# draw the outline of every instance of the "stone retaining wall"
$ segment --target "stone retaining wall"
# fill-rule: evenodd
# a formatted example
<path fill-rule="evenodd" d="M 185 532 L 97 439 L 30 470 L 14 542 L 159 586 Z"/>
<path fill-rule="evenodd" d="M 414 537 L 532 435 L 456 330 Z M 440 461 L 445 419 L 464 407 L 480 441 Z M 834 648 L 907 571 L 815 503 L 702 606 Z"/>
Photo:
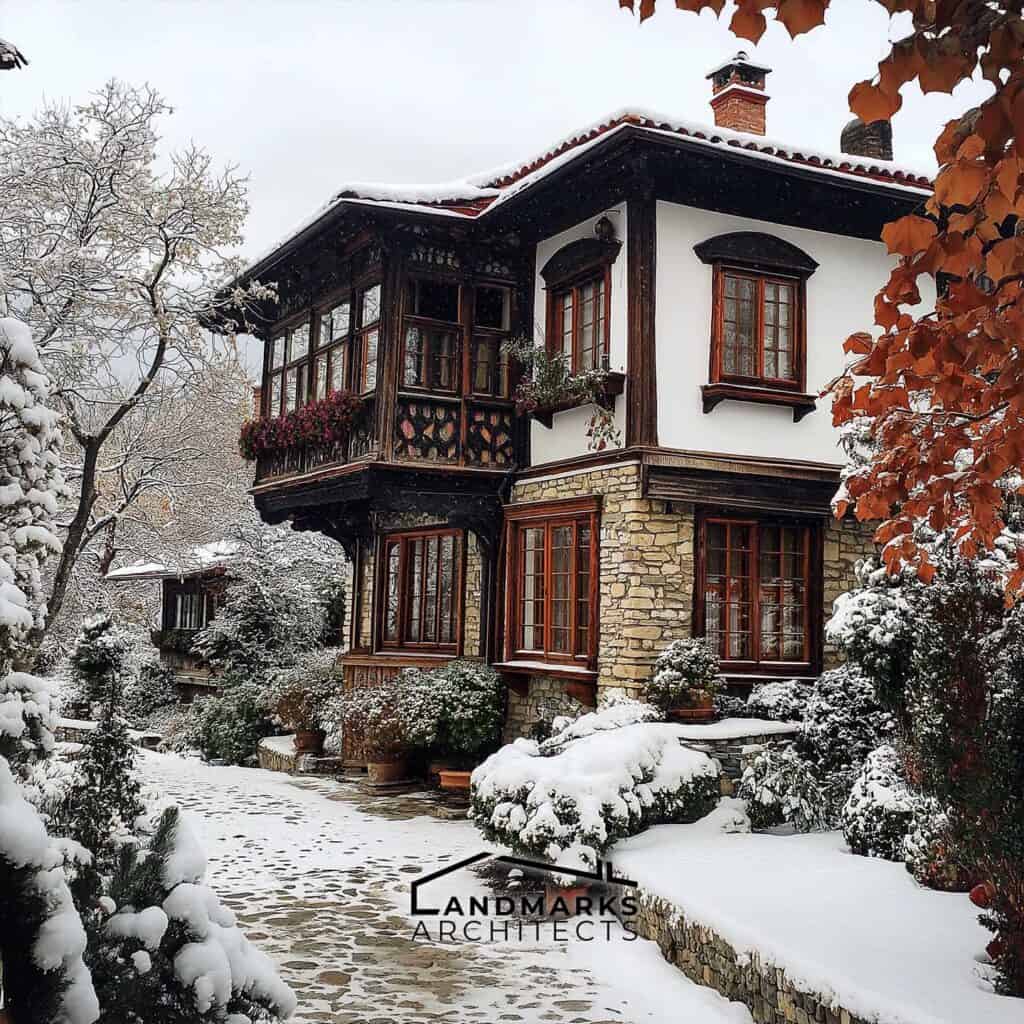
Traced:
<path fill-rule="evenodd" d="M 763 735 L 757 734 L 727 739 L 702 740 L 696 741 L 685 740 L 684 745 L 707 754 L 720 763 L 723 776 L 734 782 L 738 782 L 749 762 L 768 745 L 792 739 L 798 730 L 795 724 L 792 734 L 778 733 Z"/>
<path fill-rule="evenodd" d="M 820 994 L 801 990 L 789 979 L 784 970 L 763 962 L 758 954 L 741 954 L 710 928 L 688 921 L 679 907 L 641 891 L 639 910 L 629 921 L 636 933 L 657 943 L 665 959 L 676 966 L 694 982 L 714 989 L 729 999 L 745 1003 L 757 1024 L 870 1024 L 839 1006 L 825 1002 Z"/>

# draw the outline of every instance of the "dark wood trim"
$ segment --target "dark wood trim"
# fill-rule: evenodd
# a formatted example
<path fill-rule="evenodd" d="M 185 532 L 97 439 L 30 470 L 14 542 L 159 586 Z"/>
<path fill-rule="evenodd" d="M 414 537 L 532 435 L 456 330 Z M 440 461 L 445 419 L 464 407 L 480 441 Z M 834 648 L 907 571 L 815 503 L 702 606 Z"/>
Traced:
<path fill-rule="evenodd" d="M 816 396 L 798 391 L 775 390 L 771 388 L 725 382 L 720 382 L 701 386 L 703 412 L 708 414 L 724 400 L 743 401 L 792 408 L 793 422 L 799 422 L 807 415 L 816 410 Z"/>
<path fill-rule="evenodd" d="M 568 243 L 553 254 L 538 272 L 549 290 L 562 290 L 583 280 L 597 275 L 602 269 L 606 271 L 617 259 L 622 243 L 617 239 L 604 240 L 593 237 L 584 237 Z"/>
<path fill-rule="evenodd" d="M 761 232 L 740 231 L 723 234 L 708 239 L 694 246 L 694 251 L 702 262 L 712 265 L 722 263 L 730 264 L 765 273 L 782 273 L 805 279 L 814 273 L 819 264 L 804 251 L 792 243 L 773 235 Z"/>
<path fill-rule="evenodd" d="M 626 412 L 626 445 L 656 445 L 658 434 L 655 327 L 656 257 L 656 200 L 651 183 L 645 183 L 642 194 L 627 200 L 628 259 L 627 264 L 627 367 L 628 381 Z"/>
<path fill-rule="evenodd" d="M 505 522 L 519 522 L 538 519 L 542 520 L 553 517 L 570 516 L 600 511 L 603 495 L 594 494 L 574 498 L 547 500 L 509 504 L 504 507 Z"/>

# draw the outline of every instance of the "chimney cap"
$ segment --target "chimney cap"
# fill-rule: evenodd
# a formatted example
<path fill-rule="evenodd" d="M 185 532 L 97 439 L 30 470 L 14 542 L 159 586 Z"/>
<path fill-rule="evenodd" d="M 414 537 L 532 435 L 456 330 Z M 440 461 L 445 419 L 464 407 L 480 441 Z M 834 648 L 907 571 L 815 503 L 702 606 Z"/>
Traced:
<path fill-rule="evenodd" d="M 758 64 L 750 60 L 746 51 L 740 50 L 730 59 L 720 64 L 708 72 L 705 77 L 709 79 L 730 68 L 735 67 L 742 67 L 747 69 L 765 74 L 771 73 L 772 69 L 764 65 Z"/>

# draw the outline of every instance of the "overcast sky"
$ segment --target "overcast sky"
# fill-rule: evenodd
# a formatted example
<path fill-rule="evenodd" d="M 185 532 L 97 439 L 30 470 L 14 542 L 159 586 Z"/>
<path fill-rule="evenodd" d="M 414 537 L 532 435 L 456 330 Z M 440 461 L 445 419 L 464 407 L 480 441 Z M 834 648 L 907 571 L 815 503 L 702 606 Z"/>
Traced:
<path fill-rule="evenodd" d="M 0 0 L 0 35 L 18 45 L 32 62 L 26 70 L 2 74 L 0 108 L 5 114 L 28 114 L 46 97 L 80 99 L 111 76 L 154 85 L 177 111 L 165 124 L 165 136 L 172 145 L 192 139 L 251 174 L 251 206 L 246 251 L 255 255 L 287 233 L 345 181 L 441 182 L 530 156 L 574 130 L 622 106 L 639 105 L 687 120 L 711 122 L 706 71 L 743 46 L 708 12 L 698 18 L 660 0 L 661 12 L 641 27 L 612 0 L 203 0 L 53 0 Z M 890 26 L 874 0 L 834 0 L 828 24 L 793 43 L 780 25 L 771 24 L 752 56 L 769 67 L 768 135 L 836 152 L 850 85 L 870 74 L 887 49 Z M 950 96 L 921 96 L 915 86 L 894 122 L 896 159 L 926 169 L 935 167 L 930 147 L 941 124 L 988 92 L 988 86 L 970 83 Z"/>

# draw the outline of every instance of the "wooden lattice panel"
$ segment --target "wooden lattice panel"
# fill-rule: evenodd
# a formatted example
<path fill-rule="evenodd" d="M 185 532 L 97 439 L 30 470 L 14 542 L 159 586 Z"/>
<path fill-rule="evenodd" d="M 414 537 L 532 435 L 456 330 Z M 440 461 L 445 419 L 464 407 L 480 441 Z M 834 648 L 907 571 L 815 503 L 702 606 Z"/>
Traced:
<path fill-rule="evenodd" d="M 472 408 L 468 416 L 465 455 L 467 464 L 507 466 L 512 464 L 515 458 L 515 448 L 513 430 L 513 413 L 511 409 L 503 408 Z"/>
<path fill-rule="evenodd" d="M 416 398 L 400 398 L 396 409 L 396 433 L 394 445 L 395 458 L 443 462 L 453 462 L 458 460 L 459 450 L 459 407 L 457 403 L 445 403 Z"/>

